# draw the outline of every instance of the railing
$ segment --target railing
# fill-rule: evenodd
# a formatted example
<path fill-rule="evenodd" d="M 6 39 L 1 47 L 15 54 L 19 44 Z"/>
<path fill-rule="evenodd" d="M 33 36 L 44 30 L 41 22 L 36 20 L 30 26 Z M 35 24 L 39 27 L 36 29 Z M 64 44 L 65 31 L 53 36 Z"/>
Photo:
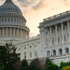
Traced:
<path fill-rule="evenodd" d="M 39 37 L 41 35 L 36 35 L 38 36 L 31 37 L 25 40 L 33 39 Z"/>
<path fill-rule="evenodd" d="M 5 41 L 0 40 L 0 43 L 5 43 Z"/>
<path fill-rule="evenodd" d="M 63 15 L 68 14 L 70 13 L 70 10 L 56 15 L 43 19 L 45 20 L 43 21 L 47 21 L 51 19 L 57 18 Z"/>

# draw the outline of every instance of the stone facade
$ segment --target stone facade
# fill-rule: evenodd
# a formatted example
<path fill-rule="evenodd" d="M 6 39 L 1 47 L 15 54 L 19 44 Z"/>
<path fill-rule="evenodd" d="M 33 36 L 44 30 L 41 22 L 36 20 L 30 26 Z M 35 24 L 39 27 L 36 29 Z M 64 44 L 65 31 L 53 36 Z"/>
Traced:
<path fill-rule="evenodd" d="M 22 61 L 24 59 L 26 58 L 29 62 L 35 58 L 38 58 L 36 57 L 40 58 L 40 59 L 44 64 L 47 57 L 49 57 L 53 63 L 58 64 L 58 66 L 61 61 L 62 61 L 66 62 L 64 61 L 69 61 L 70 59 L 69 60 L 70 56 L 70 11 L 68 11 L 61 13 L 57 15 L 55 15 L 51 17 L 44 19 L 43 22 L 40 23 L 39 27 L 40 31 L 40 35 L 38 35 L 35 37 L 30 38 L 29 35 L 30 30 L 29 29 L 26 25 L 26 20 L 22 14 L 21 10 L 11 1 L 13 0 L 6 0 L 6 2 L 1 6 L 0 7 L 0 40 L 3 40 L 1 41 L 0 41 L 0 45 L 5 45 L 5 43 L 9 41 L 10 43 L 11 41 L 16 48 L 17 48 L 16 53 L 20 53 L 20 57 Z"/>

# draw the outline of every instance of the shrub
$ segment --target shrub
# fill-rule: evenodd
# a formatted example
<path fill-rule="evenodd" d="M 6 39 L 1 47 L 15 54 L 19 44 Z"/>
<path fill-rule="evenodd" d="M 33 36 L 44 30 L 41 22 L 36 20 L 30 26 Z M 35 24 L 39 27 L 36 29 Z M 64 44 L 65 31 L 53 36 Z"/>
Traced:
<path fill-rule="evenodd" d="M 70 66 L 65 66 L 61 69 L 64 70 L 70 70 Z"/>
<path fill-rule="evenodd" d="M 26 59 L 23 59 L 22 63 L 21 70 L 28 70 L 28 64 Z"/>

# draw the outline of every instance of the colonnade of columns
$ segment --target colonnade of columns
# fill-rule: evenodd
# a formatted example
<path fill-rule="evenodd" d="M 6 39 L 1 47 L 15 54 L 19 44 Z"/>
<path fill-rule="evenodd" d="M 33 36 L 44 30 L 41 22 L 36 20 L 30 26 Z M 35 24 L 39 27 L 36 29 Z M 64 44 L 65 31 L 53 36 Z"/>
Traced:
<path fill-rule="evenodd" d="M 58 34 L 57 27 L 58 29 L 58 24 L 56 24 L 55 27 L 55 42 L 56 46 L 58 43 Z M 62 41 L 60 42 L 64 43 L 64 28 L 63 30 L 64 24 L 63 23 L 59 24 L 61 25 L 61 39 Z M 67 22 L 67 26 L 68 30 L 67 28 L 68 32 L 68 42 L 70 42 L 70 24 L 68 20 Z M 50 35 L 50 40 L 49 45 L 52 46 L 52 30 L 51 32 L 52 28 L 50 25 L 49 29 L 50 33 L 49 31 Z"/>
<path fill-rule="evenodd" d="M 14 37 L 23 38 L 24 39 L 29 38 L 29 32 L 25 30 L 20 28 L 10 27 L 1 27 L 0 30 L 0 37 Z"/>

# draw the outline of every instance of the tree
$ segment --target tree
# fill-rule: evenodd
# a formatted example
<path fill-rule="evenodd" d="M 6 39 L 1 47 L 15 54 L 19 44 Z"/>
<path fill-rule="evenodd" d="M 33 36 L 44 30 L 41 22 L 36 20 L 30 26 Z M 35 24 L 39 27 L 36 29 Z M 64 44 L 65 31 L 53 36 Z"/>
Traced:
<path fill-rule="evenodd" d="M 55 64 L 54 64 L 47 58 L 44 70 L 59 70 L 59 67 Z"/>
<path fill-rule="evenodd" d="M 68 66 L 70 66 L 70 62 L 63 62 L 63 60 L 60 64 L 60 69 L 63 70 L 61 69 L 65 67 L 66 68 Z"/>
<path fill-rule="evenodd" d="M 18 61 L 20 60 L 19 55 L 20 54 L 16 54 L 16 49 L 13 45 L 12 47 L 12 44 L 7 44 L 4 46 L 0 46 L 0 61 L 1 59 L 3 66 L 4 64 L 5 70 L 14 70 L 13 64 Z"/>
<path fill-rule="evenodd" d="M 41 66 L 40 62 L 38 58 L 34 59 L 30 64 L 30 70 L 41 70 L 42 69 Z"/>
<path fill-rule="evenodd" d="M 5 66 L 3 64 L 1 58 L 0 61 L 0 70 L 4 70 L 5 68 Z"/>
<path fill-rule="evenodd" d="M 45 68 L 46 66 L 50 60 L 51 59 L 47 58 L 45 64 Z"/>
<path fill-rule="evenodd" d="M 28 64 L 26 59 L 23 59 L 22 63 L 21 70 L 28 70 Z"/>

